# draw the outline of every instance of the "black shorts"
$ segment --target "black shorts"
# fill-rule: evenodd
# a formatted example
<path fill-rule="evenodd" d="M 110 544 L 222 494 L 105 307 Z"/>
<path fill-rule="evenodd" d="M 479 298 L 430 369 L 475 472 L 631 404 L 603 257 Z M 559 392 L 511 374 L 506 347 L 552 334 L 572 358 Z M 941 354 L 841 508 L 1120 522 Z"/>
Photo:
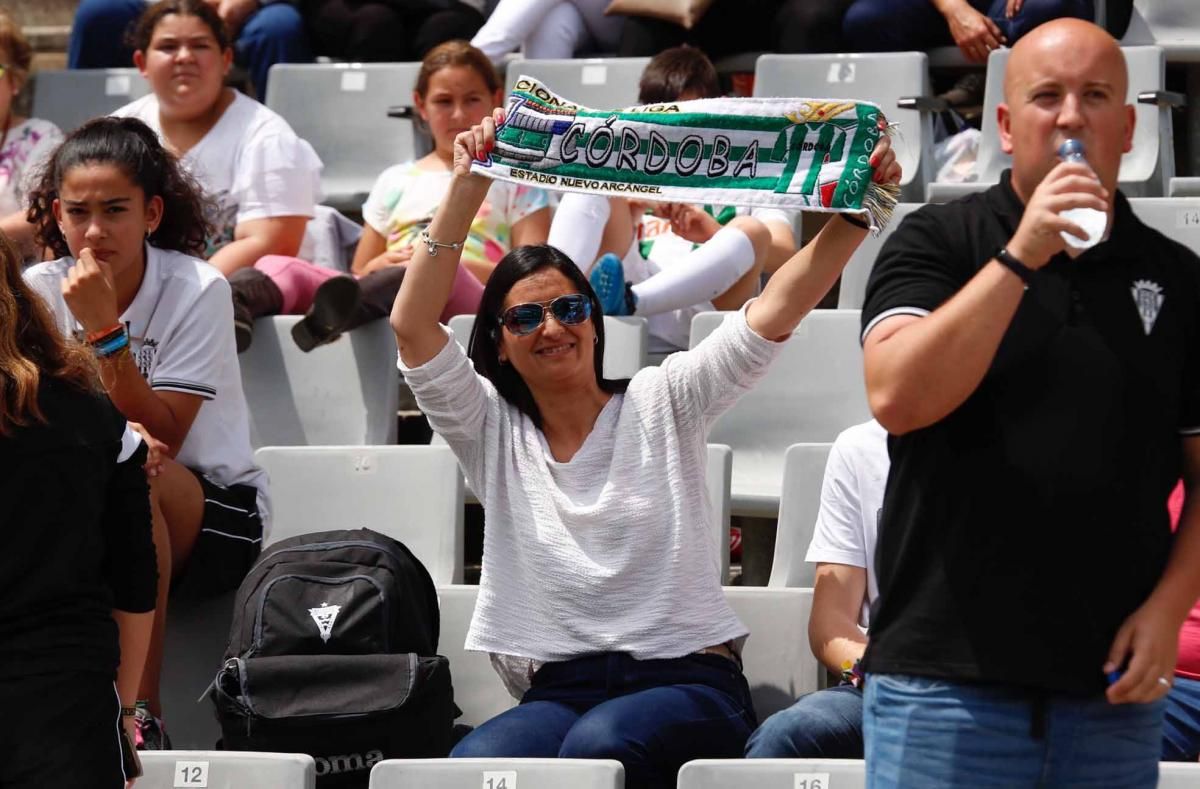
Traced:
<path fill-rule="evenodd" d="M 237 484 L 225 488 L 192 469 L 201 486 L 204 497 L 204 508 L 201 528 L 191 554 L 181 574 L 172 580 L 172 595 L 193 599 L 208 599 L 237 588 L 261 551 L 263 526 L 257 505 L 257 490 L 254 486 Z"/>
<path fill-rule="evenodd" d="M 6 789 L 123 789 L 125 783 L 119 737 L 120 703 L 111 677 L 84 672 L 26 677 L 12 676 L 0 679 L 0 703 L 5 711 L 7 730 L 1 750 L 4 755 L 0 762 L 0 785 Z"/>

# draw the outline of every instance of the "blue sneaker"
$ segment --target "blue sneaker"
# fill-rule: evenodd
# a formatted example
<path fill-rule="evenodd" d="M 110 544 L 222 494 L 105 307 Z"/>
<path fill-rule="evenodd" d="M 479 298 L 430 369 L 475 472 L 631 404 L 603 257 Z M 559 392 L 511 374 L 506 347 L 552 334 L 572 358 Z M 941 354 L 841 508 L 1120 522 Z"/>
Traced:
<path fill-rule="evenodd" d="M 589 281 L 600 303 L 604 315 L 620 316 L 631 315 L 637 302 L 631 290 L 625 281 L 622 260 L 612 253 L 606 253 L 595 264 L 589 277 Z"/>

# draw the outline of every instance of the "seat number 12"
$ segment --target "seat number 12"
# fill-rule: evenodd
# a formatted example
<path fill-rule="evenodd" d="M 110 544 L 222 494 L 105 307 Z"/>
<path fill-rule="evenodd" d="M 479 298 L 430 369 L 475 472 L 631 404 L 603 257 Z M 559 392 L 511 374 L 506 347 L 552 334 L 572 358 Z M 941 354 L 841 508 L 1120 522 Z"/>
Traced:
<path fill-rule="evenodd" d="M 173 787 L 185 789 L 205 789 L 208 785 L 209 762 L 205 761 L 176 761 L 175 768 Z"/>

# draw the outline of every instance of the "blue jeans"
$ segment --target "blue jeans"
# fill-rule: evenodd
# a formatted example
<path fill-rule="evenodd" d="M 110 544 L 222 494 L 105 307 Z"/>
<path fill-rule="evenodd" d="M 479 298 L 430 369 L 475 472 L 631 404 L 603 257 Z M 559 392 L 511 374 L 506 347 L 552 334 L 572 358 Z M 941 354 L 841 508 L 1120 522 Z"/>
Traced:
<path fill-rule="evenodd" d="M 678 769 L 689 760 L 700 758 L 740 758 L 748 736 L 757 723 L 747 683 L 740 669 L 732 661 L 717 655 L 692 655 L 676 659 L 638 661 L 623 653 L 609 653 L 547 664 L 538 671 L 519 705 L 482 724 L 457 744 L 450 757 L 517 757 L 614 759 L 624 764 L 627 788 L 674 788 Z"/>
<path fill-rule="evenodd" d="M 844 16 L 842 26 L 847 51 L 858 52 L 884 52 L 922 50 L 954 44 L 947 22 L 930 0 L 855 0 Z M 1010 46 L 1036 26 L 1053 19 L 1067 16 L 1094 20 L 1094 0 L 1026 0 L 1014 19 L 1005 18 L 1006 0 L 968 0 L 970 6 L 994 19 Z"/>
<path fill-rule="evenodd" d="M 1183 761 L 1196 762 L 1200 756 L 1200 680 L 1191 679 L 1175 676 L 1172 689 L 1166 698 L 1161 759 L 1165 761 Z"/>
<path fill-rule="evenodd" d="M 869 674 L 863 703 L 867 789 L 919 786 L 928 789 L 955 787 L 1094 787 L 1098 789 L 1153 789 L 1157 785 L 1164 701 L 1147 704 L 1110 705 L 1103 696 L 1084 698 L 1048 696 L 1038 705 L 1027 692 L 1006 687 L 962 684 L 936 679 L 895 674 Z M 1037 728 L 1044 730 L 1039 738 L 1032 734 Z"/>
<path fill-rule="evenodd" d="M 297 8 L 287 3 L 274 3 L 262 7 L 251 15 L 240 31 L 235 44 L 237 62 L 247 69 L 259 100 L 265 99 L 268 71 L 271 65 L 280 62 L 309 62 L 313 60 L 301 14 Z M 68 52 L 68 67 L 74 69 L 132 67 L 132 50 L 126 42 L 126 34 L 149 5 L 143 0 L 81 0 L 73 23 Z"/>
<path fill-rule="evenodd" d="M 863 691 L 848 685 L 841 685 L 807 694 L 790 707 L 771 716 L 753 733 L 748 741 L 745 754 L 747 758 L 790 758 L 863 759 Z"/>

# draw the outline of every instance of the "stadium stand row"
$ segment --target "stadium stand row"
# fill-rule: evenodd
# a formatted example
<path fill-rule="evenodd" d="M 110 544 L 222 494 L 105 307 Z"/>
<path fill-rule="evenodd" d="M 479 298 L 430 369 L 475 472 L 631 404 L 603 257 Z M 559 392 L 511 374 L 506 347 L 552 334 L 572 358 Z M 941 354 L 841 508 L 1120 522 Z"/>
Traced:
<path fill-rule="evenodd" d="M 858 314 L 871 264 L 887 236 L 887 229 L 879 238 L 868 239 L 847 266 L 839 297 L 839 310 L 819 310 L 804 321 L 787 350 L 761 385 L 718 421 L 709 437 L 713 443 L 727 444 L 733 448 L 732 513 L 773 518 L 778 513 L 785 449 L 794 442 L 831 442 L 838 432 L 869 417 L 861 376 Z M 261 318 L 257 332 L 263 337 L 241 360 L 245 391 L 249 402 L 255 446 L 393 443 L 395 431 L 396 386 L 389 367 L 379 361 L 394 358 L 394 342 L 386 325 L 379 321 L 350 333 L 348 342 L 336 343 L 308 354 L 300 353 L 293 344 L 281 341 L 296 317 Z M 1133 198 L 1130 205 L 1143 221 L 1191 248 L 1200 248 L 1200 198 Z M 609 330 L 604 369 L 613 377 L 628 376 L 647 363 L 645 321 L 637 318 L 605 318 Z M 721 319 L 718 313 L 697 316 L 692 327 L 692 346 L 708 335 Z M 464 344 L 474 318 L 463 315 L 451 321 L 451 328 Z M 892 228 L 918 204 L 900 204 Z M 825 371 L 820 378 L 802 374 L 811 368 Z M 771 418 L 787 420 L 785 427 Z"/>
<path fill-rule="evenodd" d="M 357 211 L 378 174 L 380 163 L 401 161 L 427 151 L 429 145 L 410 118 L 411 92 L 419 64 L 390 64 L 279 64 L 272 68 L 268 106 L 284 117 L 299 136 L 309 142 L 325 164 L 321 180 L 326 204 L 344 211 Z M 894 142 L 903 168 L 902 197 L 907 202 L 940 202 L 991 186 L 1008 163 L 993 123 L 985 123 L 972 182 L 944 183 L 933 181 L 933 115 L 946 105 L 931 95 L 928 55 L 917 52 L 900 53 L 808 55 L 763 55 L 756 60 L 755 96 L 825 96 L 878 102 L 898 130 Z M 1121 185 L 1129 196 L 1163 196 L 1198 188 L 1191 180 L 1175 178 L 1172 110 L 1186 103 L 1183 95 L 1165 90 L 1165 70 L 1171 50 L 1155 45 L 1125 47 L 1130 76 L 1128 100 L 1137 106 L 1138 118 L 1133 152 L 1124 158 Z M 67 132 L 88 117 L 108 112 L 146 93 L 145 84 L 133 69 L 40 73 L 34 100 L 34 115 L 54 122 Z M 597 108 L 631 105 L 636 102 L 637 78 L 647 61 L 642 58 L 553 61 L 512 60 L 507 67 L 509 89 L 522 74 L 542 80 L 563 95 Z M 1000 100 L 1009 49 L 994 50 L 989 58 L 983 117 L 991 119 Z"/>
<path fill-rule="evenodd" d="M 372 769 L 369 789 L 554 789 L 624 789 L 624 770 L 619 762 L 604 760 L 528 759 L 481 759 L 425 760 L 381 760 Z M 325 773 L 337 765 L 316 764 L 311 757 L 293 754 L 244 753 L 193 751 L 163 751 L 143 754 L 145 775 L 138 784 L 149 789 L 199 786 L 265 786 L 313 789 L 318 771 Z M 678 789 L 727 789 L 734 786 L 753 786 L 762 789 L 863 789 L 866 784 L 863 760 L 697 760 L 685 764 L 679 772 Z M 1200 779 L 1200 765 L 1162 763 L 1157 789 L 1191 789 Z"/>
<path fill-rule="evenodd" d="M 265 447 L 256 452 L 256 460 L 269 473 L 278 503 L 269 542 L 325 528 L 332 522 L 373 529 L 405 542 L 424 563 L 438 585 L 442 611 L 441 651 L 450 661 L 458 703 L 465 715 L 460 721 L 475 725 L 514 704 L 483 654 L 465 652 L 462 647 L 477 593 L 476 586 L 463 586 L 463 481 L 453 454 L 444 446 L 348 446 L 344 447 Z M 764 715 L 786 706 L 798 694 L 818 687 L 818 672 L 805 633 L 811 589 L 725 587 L 728 599 L 752 633 L 745 663 L 758 710 Z M 165 699 L 174 711 L 172 723 L 174 741 L 185 748 L 212 745 L 218 735 L 206 702 L 197 703 L 219 665 L 231 618 L 231 598 L 225 597 L 197 604 L 181 601 L 175 605 L 167 643 Z M 731 450 L 725 446 L 710 444 L 707 475 L 717 545 L 728 545 Z M 813 505 L 807 502 L 790 505 L 800 512 Z M 728 564 L 722 565 L 722 578 L 727 577 Z"/>

